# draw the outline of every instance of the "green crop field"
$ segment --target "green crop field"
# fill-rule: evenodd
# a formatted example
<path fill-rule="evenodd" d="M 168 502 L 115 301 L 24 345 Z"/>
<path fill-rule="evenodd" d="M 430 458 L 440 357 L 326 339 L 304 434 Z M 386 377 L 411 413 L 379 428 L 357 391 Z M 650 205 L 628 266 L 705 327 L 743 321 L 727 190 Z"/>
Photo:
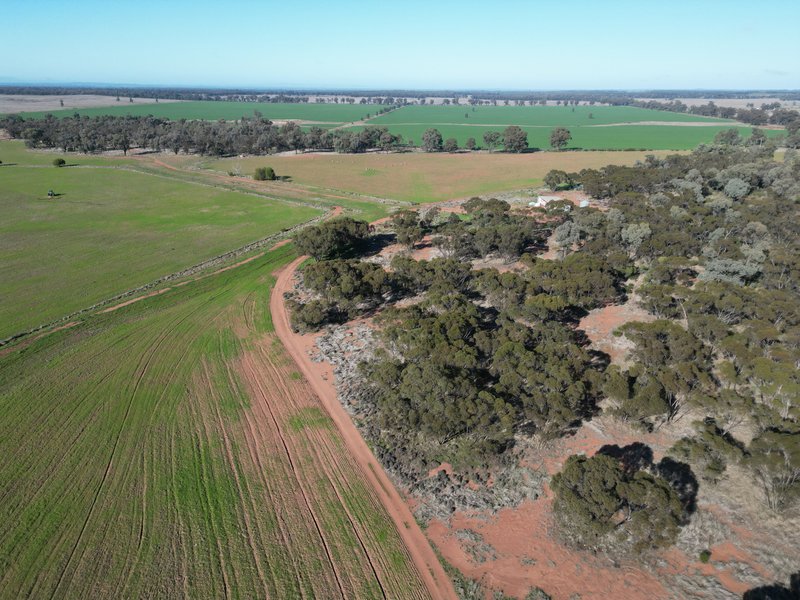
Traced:
<path fill-rule="evenodd" d="M 521 126 L 528 134 L 529 145 L 534 148 L 549 149 L 549 137 L 553 127 L 568 127 L 574 138 L 567 147 L 571 149 L 602 150 L 687 150 L 711 141 L 719 131 L 735 126 L 746 137 L 752 129 L 730 120 L 624 106 L 477 106 L 429 106 L 405 107 L 369 120 L 370 125 L 383 126 L 420 146 L 424 131 L 430 128 L 438 128 L 444 139 L 455 138 L 462 147 L 470 137 L 474 137 L 479 146 L 483 145 L 482 135 L 489 131 L 500 131 L 510 125 Z M 779 135 L 781 131 L 768 130 L 766 135 Z"/>
<path fill-rule="evenodd" d="M 302 597 L 425 598 L 425 589 L 399 534 L 344 445 L 344 441 L 273 334 L 268 302 L 274 271 L 295 256 L 292 246 L 284 246 L 237 268 L 207 277 L 108 313 L 92 315 L 73 328 L 58 331 L 0 357 L 0 598 L 298 598 Z"/>
<path fill-rule="evenodd" d="M 54 154 L 27 152 L 17 142 L 0 142 L 0 209 L 4 217 L 0 221 L 0 282 L 0 340 L 99 301 L 274 233 L 320 214 L 319 210 L 309 207 L 121 168 L 112 168 L 127 161 L 67 156 L 68 163 L 78 165 L 59 169 L 49 165 Z M 48 199 L 47 192 L 52 189 L 60 196 Z"/>
<path fill-rule="evenodd" d="M 743 136 L 748 137 L 752 131 L 751 127 L 735 125 L 721 126 L 622 125 L 594 127 L 569 127 L 573 138 L 566 149 L 600 150 L 690 150 L 702 143 L 710 143 L 718 132 L 733 128 L 738 129 Z M 432 127 L 439 130 L 444 139 L 454 137 L 462 148 L 470 137 L 474 137 L 479 147 L 484 145 L 482 137 L 488 131 L 502 131 L 504 127 L 500 126 L 473 125 L 397 124 L 387 126 L 392 133 L 402 135 L 406 141 L 411 140 L 416 145 L 421 145 L 423 132 Z M 528 135 L 529 147 L 545 150 L 550 150 L 549 138 L 552 128 L 523 126 Z M 778 130 L 765 130 L 766 134 L 770 137 L 786 133 Z M 353 131 L 361 128 L 353 126 Z"/>
<path fill-rule="evenodd" d="M 375 113 L 376 107 L 367 105 L 290 103 L 260 103 L 217 101 L 193 101 L 155 104 L 141 104 L 122 102 L 117 106 L 40 112 L 22 113 L 23 117 L 38 118 L 50 113 L 58 117 L 71 116 L 76 113 L 86 116 L 110 115 L 115 116 L 145 116 L 150 115 L 167 119 L 232 120 L 253 116 L 256 110 L 266 118 L 274 120 L 316 121 L 336 124 L 353 122 Z"/>
<path fill-rule="evenodd" d="M 570 127 L 575 126 L 657 121 L 670 122 L 705 122 L 734 123 L 728 120 L 664 111 L 659 111 L 627 106 L 462 106 L 425 105 L 404 107 L 372 119 L 369 123 L 378 125 L 415 124 L 466 124 L 504 126 L 510 125 L 547 127 L 560 126 Z"/>

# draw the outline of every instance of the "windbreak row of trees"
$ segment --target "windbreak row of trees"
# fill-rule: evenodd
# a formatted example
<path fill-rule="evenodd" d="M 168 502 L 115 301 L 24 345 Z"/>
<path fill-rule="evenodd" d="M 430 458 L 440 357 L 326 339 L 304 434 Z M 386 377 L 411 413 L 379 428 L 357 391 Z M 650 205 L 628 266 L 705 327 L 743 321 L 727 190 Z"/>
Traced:
<path fill-rule="evenodd" d="M 502 147 L 506 152 L 519 153 L 529 149 L 527 132 L 519 126 L 510 126 L 501 132 L 497 131 L 487 131 L 482 135 L 483 147 L 490 151 L 495 151 Z M 425 152 L 456 152 L 459 148 L 456 138 L 449 138 L 444 140 L 439 130 L 435 128 L 429 128 L 423 133 L 421 147 Z M 573 137 L 567 128 L 557 127 L 551 131 L 550 140 L 551 147 L 557 150 L 563 149 Z M 464 149 L 472 151 L 479 148 L 476 138 L 467 138 Z"/>
<path fill-rule="evenodd" d="M 50 116 L 40 119 L 25 119 L 18 116 L 10 116 L 0 120 L 0 128 L 5 129 L 14 138 L 25 139 L 30 148 L 58 148 L 64 151 L 97 152 L 119 149 L 125 153 L 132 148 L 139 148 L 219 156 L 239 154 L 253 154 L 260 155 L 283 151 L 320 150 L 333 150 L 346 153 L 357 153 L 375 149 L 388 151 L 404 147 L 402 136 L 392 134 L 384 127 L 367 127 L 360 131 L 326 130 L 314 126 L 305 131 L 294 121 L 278 126 L 263 118 L 246 118 L 236 121 L 169 120 L 152 117 L 114 117 L 110 116 L 88 117 L 77 116 L 60 119 Z"/>
<path fill-rule="evenodd" d="M 58 148 L 64 151 L 96 152 L 119 150 L 126 154 L 131 148 L 137 148 L 218 156 L 241 154 L 260 155 L 283 151 L 328 150 L 345 153 L 359 153 L 371 150 L 391 151 L 405 149 L 412 145 L 401 136 L 393 134 L 385 127 L 366 127 L 358 131 L 330 130 L 314 127 L 305 130 L 293 121 L 279 126 L 258 116 L 234 121 L 171 120 L 152 117 L 76 116 L 60 119 L 50 115 L 40 119 L 27 119 L 13 115 L 0 119 L 0 129 L 5 129 L 13 138 L 22 139 L 32 148 Z M 518 126 L 510 126 L 502 132 L 490 131 L 483 135 L 483 146 L 493 152 L 502 146 L 507 152 L 521 152 L 528 149 L 527 133 Z M 455 139 L 443 140 L 440 132 L 432 127 L 423 134 L 420 147 L 426 152 L 453 151 L 460 149 Z M 570 131 L 557 127 L 551 134 L 551 145 L 557 149 L 563 148 L 571 138 Z M 479 147 L 474 138 L 470 138 L 465 146 L 468 151 Z"/>

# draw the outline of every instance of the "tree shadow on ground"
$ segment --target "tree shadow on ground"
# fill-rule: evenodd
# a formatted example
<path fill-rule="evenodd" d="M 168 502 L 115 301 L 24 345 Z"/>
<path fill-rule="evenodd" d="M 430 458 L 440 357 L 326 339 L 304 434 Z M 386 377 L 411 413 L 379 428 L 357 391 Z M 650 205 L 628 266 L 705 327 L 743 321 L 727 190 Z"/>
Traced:
<path fill-rule="evenodd" d="M 616 445 L 606 445 L 600 448 L 597 452 L 616 459 L 630 475 L 640 470 L 650 471 L 666 480 L 678 495 L 687 515 L 695 512 L 699 483 L 688 464 L 675 460 L 670 457 L 663 457 L 657 465 L 653 461 L 653 450 L 645 444 L 640 442 L 635 442 L 623 447 Z"/>
<path fill-rule="evenodd" d="M 750 589 L 744 593 L 743 600 L 800 600 L 800 571 L 791 575 L 789 586 L 779 583 L 771 584 Z"/>
<path fill-rule="evenodd" d="M 699 483 L 688 464 L 673 459 L 669 457 L 663 457 L 656 467 L 658 474 L 669 482 L 680 498 L 685 510 L 687 514 L 693 514 L 696 510 L 696 501 L 699 488 Z"/>
<path fill-rule="evenodd" d="M 629 474 L 644 469 L 649 469 L 653 464 L 653 453 L 651 448 L 645 444 L 640 442 L 635 442 L 623 447 L 615 444 L 605 445 L 598 450 L 598 454 L 609 456 L 619 461 L 622 466 Z"/>
<path fill-rule="evenodd" d="M 396 242 L 396 237 L 394 233 L 374 233 L 369 236 L 358 249 L 358 255 L 362 257 L 367 257 L 377 255 L 386 247 Z"/>

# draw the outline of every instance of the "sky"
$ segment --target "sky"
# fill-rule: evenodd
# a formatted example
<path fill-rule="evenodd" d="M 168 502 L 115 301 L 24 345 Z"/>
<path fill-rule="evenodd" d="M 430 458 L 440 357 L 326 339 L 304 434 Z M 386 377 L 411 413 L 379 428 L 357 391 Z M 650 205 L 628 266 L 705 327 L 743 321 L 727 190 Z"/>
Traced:
<path fill-rule="evenodd" d="M 800 89 L 800 0 L 775 0 L 768 5 L 737 0 L 616 1 L 418 0 L 327 1 L 175 0 L 2 0 L 2 34 L 0 40 L 0 83 L 40 82 L 45 83 L 91 82 L 96 83 L 269 88 L 315 88 L 465 90 L 652 89 Z"/>

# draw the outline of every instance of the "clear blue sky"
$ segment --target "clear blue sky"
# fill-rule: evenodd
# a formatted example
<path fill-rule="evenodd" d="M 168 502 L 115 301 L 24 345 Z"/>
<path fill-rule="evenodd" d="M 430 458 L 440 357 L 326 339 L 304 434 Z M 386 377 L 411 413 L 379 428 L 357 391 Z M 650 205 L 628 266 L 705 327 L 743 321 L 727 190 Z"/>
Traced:
<path fill-rule="evenodd" d="M 268 87 L 326 87 L 464 89 L 531 89 L 800 88 L 800 0 L 777 0 L 764 5 L 752 0 L 638 1 L 441 0 L 303 1 L 111 0 L 2 0 L 2 33 L 0 37 L 0 81 L 93 82 L 183 85 Z"/>

